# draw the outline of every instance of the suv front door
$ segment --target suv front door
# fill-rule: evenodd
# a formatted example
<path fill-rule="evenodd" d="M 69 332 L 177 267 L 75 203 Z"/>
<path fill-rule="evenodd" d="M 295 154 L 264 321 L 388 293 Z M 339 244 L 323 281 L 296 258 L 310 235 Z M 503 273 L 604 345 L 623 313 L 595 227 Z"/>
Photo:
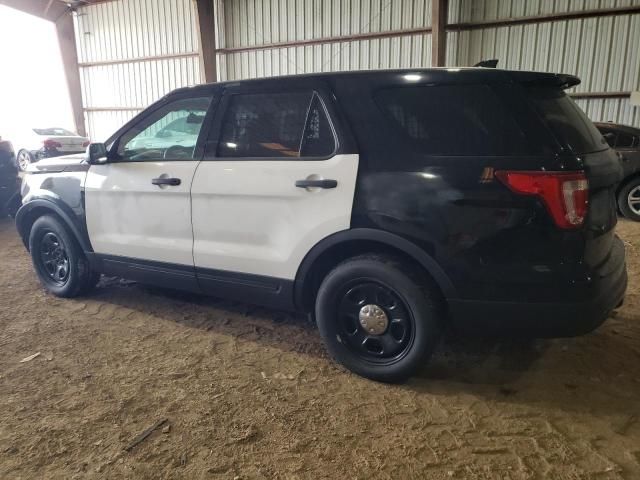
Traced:
<path fill-rule="evenodd" d="M 311 248 L 322 239 L 339 231 L 349 229 L 358 167 L 358 156 L 343 145 L 328 96 L 315 89 L 301 90 L 257 91 L 241 86 L 227 88 L 218 111 L 205 156 L 198 168 L 192 187 L 192 207 L 194 238 L 194 259 L 198 280 L 202 289 L 210 293 L 246 300 L 250 295 L 255 302 L 283 307 L 290 306 L 292 284 L 301 261 Z"/>
<path fill-rule="evenodd" d="M 190 187 L 201 153 L 198 140 L 212 97 L 205 94 L 201 96 L 176 98 L 162 104 L 121 134 L 111 147 L 108 164 L 90 166 L 85 185 L 87 226 L 92 247 L 108 264 L 106 269 L 116 271 L 107 267 L 119 265 L 130 269 L 139 263 L 161 268 L 173 269 L 185 266 L 193 272 L 193 268 Z"/>

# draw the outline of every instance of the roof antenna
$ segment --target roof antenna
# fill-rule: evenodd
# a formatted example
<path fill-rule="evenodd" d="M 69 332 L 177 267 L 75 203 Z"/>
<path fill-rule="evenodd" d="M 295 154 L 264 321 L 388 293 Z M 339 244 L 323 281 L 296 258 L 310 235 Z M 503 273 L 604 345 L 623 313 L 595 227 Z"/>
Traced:
<path fill-rule="evenodd" d="M 492 59 L 490 60 L 485 60 L 481 61 L 474 65 L 474 67 L 492 68 L 496 68 L 498 63 L 498 59 Z"/>

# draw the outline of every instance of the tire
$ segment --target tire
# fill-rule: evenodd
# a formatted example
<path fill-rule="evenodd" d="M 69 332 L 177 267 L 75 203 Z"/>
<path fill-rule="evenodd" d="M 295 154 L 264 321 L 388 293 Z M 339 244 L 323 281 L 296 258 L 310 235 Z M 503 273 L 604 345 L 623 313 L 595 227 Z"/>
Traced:
<path fill-rule="evenodd" d="M 636 177 L 623 186 L 618 195 L 617 202 L 618 200 L 618 206 L 624 217 L 636 221 L 640 221 L 640 177 Z"/>
<path fill-rule="evenodd" d="M 33 163 L 34 159 L 32 155 L 29 151 L 25 150 L 20 150 L 16 156 L 16 165 L 20 171 L 26 171 L 27 167 L 32 163 Z"/>
<path fill-rule="evenodd" d="M 435 287 L 404 263 L 385 256 L 370 255 L 352 258 L 338 265 L 323 280 L 316 298 L 316 319 L 320 333 L 331 356 L 354 373 L 373 380 L 384 382 L 400 382 L 409 378 L 430 356 L 440 340 L 443 321 L 442 303 Z"/>
<path fill-rule="evenodd" d="M 97 283 L 100 277 L 99 273 L 91 271 L 89 263 L 77 241 L 60 220 L 53 216 L 45 215 L 37 219 L 32 226 L 29 237 L 29 247 L 34 267 L 40 281 L 46 290 L 59 297 L 71 298 L 88 293 Z"/>

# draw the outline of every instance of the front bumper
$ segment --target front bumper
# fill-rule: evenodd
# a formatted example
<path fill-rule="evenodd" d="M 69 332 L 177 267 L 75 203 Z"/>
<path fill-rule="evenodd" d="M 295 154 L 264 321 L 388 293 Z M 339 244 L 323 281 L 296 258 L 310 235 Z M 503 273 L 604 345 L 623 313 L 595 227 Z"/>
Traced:
<path fill-rule="evenodd" d="M 477 335 L 494 335 L 540 337 L 569 337 L 588 333 L 599 327 L 608 317 L 612 310 L 623 302 L 627 285 L 627 277 L 624 246 L 621 240 L 616 237 L 611 253 L 606 263 L 594 272 L 592 284 L 584 301 L 563 303 L 531 302 L 505 302 L 453 299 L 448 300 L 450 316 L 456 329 L 462 332 Z M 585 288 L 581 285 L 575 288 Z"/>

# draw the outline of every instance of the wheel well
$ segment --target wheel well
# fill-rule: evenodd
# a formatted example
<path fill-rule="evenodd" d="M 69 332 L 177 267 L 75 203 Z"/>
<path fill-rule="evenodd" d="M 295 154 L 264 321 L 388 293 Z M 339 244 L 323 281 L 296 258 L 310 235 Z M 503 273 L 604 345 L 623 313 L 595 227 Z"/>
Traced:
<path fill-rule="evenodd" d="M 419 262 L 413 257 L 402 250 L 381 242 L 373 240 L 352 240 L 335 245 L 322 252 L 314 262 L 303 280 L 301 303 L 302 309 L 307 312 L 313 311 L 315 298 L 322 281 L 331 270 L 340 263 L 352 257 L 368 254 L 378 254 L 393 257 L 415 269 L 426 282 L 430 284 L 443 302 L 445 297 L 440 287 L 430 272 Z"/>
<path fill-rule="evenodd" d="M 640 179 L 640 172 L 637 172 L 625 178 L 619 185 L 616 194 L 617 195 L 621 192 L 623 188 L 624 188 L 630 183 L 635 180 L 636 180 Z"/>
<path fill-rule="evenodd" d="M 18 227 L 23 243 L 29 251 L 29 239 L 31 228 L 37 219 L 45 215 L 49 215 L 55 217 L 64 224 L 66 223 L 55 211 L 46 207 L 35 207 L 24 215 L 20 220 Z"/>

